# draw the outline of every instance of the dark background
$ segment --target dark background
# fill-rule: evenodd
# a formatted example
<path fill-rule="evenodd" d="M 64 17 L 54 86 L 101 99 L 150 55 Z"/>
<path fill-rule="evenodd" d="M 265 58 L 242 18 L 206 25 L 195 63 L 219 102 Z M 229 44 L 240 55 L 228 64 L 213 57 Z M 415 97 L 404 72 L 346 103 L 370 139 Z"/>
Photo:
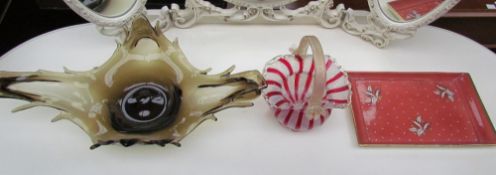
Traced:
<path fill-rule="evenodd" d="M 80 17 L 74 12 L 69 9 L 62 0 L 0 0 L 0 55 L 2 55 L 14 47 L 34 37 L 52 30 L 76 24 L 86 23 L 86 21 Z M 496 28 L 496 21 L 492 18 L 464 18 L 464 25 L 460 25 L 460 20 L 453 18 L 441 18 L 433 23 L 432 25 L 455 31 L 482 43 L 486 40 L 494 39 L 493 35 L 494 31 L 490 32 L 480 32 L 479 28 Z M 183 6 L 185 0 L 148 0 L 146 5 L 148 9 L 159 9 L 163 6 L 175 3 Z M 352 3 L 356 1 L 342 0 L 334 0 L 335 4 L 342 3 L 347 3 L 352 6 L 354 5 L 358 8 L 367 6 L 365 2 L 357 5 Z M 220 7 L 224 7 L 228 4 L 221 0 L 207 0 Z M 294 4 L 305 5 L 306 1 Z M 4 18 L 1 17 L 3 13 Z"/>

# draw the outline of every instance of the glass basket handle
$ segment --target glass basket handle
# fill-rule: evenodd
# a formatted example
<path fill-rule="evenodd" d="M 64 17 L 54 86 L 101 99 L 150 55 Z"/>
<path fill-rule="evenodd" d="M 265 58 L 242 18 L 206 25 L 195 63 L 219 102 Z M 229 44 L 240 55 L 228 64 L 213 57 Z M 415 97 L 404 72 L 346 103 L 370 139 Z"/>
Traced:
<path fill-rule="evenodd" d="M 300 55 L 302 58 L 306 58 L 307 54 L 307 49 L 310 47 L 312 51 L 314 66 L 314 82 L 312 90 L 313 90 L 309 100 L 308 106 L 305 112 L 305 116 L 311 118 L 315 118 L 320 116 L 324 111 L 321 105 L 323 96 L 325 92 L 326 88 L 325 86 L 326 76 L 325 59 L 322 47 L 317 37 L 313 36 L 304 36 L 301 40 L 299 46 L 296 51 L 296 54 Z"/>

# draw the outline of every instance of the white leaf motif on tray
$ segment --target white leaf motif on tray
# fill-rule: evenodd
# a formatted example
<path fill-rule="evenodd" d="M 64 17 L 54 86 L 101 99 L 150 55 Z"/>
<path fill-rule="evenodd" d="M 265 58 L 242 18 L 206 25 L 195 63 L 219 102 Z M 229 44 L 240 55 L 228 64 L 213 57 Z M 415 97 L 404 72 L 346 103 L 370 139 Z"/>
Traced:
<path fill-rule="evenodd" d="M 376 89 L 375 92 L 370 85 L 367 88 L 366 95 L 370 97 L 370 99 L 369 103 L 373 105 L 377 104 L 378 101 L 380 97 L 380 89 Z"/>
<path fill-rule="evenodd" d="M 449 101 L 454 102 L 454 99 L 455 93 L 449 89 L 445 87 L 440 85 L 436 85 L 437 89 L 434 91 L 434 95 L 435 94 L 441 97 L 442 99 L 447 98 Z"/>
<path fill-rule="evenodd" d="M 417 136 L 421 136 L 425 134 L 426 130 L 429 128 L 430 124 L 427 122 L 425 122 L 423 121 L 421 115 L 417 116 L 415 120 L 412 121 L 413 125 L 415 125 L 410 128 L 409 127 L 409 131 L 417 135 Z"/>

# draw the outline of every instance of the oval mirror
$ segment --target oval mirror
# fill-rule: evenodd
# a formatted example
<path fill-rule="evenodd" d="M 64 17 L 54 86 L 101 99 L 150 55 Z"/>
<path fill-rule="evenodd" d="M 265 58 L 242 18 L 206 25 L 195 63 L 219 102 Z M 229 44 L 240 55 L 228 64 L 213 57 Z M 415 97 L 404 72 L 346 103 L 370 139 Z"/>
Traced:
<path fill-rule="evenodd" d="M 136 0 L 79 0 L 83 5 L 95 12 L 103 16 L 108 17 L 113 17 L 120 16 L 124 14 L 132 8 L 132 7 L 136 2 Z"/>
<path fill-rule="evenodd" d="M 128 22 L 135 16 L 144 13 L 146 0 L 63 0 L 71 9 L 84 18 L 90 22 L 103 27 L 119 27 L 124 25 Z"/>
<path fill-rule="evenodd" d="M 394 28 L 401 28 L 405 29 L 414 27 L 415 28 L 421 27 L 422 25 L 426 25 L 431 22 L 438 18 L 444 14 L 459 2 L 461 0 L 369 0 L 369 5 L 372 12 L 374 12 L 379 19 L 381 21 L 387 26 Z"/>

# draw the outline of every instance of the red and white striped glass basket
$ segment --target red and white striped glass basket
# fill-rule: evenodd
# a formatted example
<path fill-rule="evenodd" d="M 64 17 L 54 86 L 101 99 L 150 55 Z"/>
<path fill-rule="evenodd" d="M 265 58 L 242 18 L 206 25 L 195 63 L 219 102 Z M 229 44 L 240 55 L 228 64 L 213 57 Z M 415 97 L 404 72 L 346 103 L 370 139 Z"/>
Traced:
<path fill-rule="evenodd" d="M 347 74 L 341 68 L 330 56 L 324 55 L 319 40 L 314 36 L 305 36 L 302 39 L 298 48 L 291 54 L 278 56 L 269 61 L 264 69 L 263 75 L 266 80 L 268 86 L 263 92 L 263 96 L 273 111 L 276 118 L 280 124 L 294 131 L 306 131 L 322 125 L 330 115 L 333 108 L 343 108 L 347 107 L 350 101 L 351 89 Z M 313 53 L 307 54 L 307 47 L 310 47 Z"/>

